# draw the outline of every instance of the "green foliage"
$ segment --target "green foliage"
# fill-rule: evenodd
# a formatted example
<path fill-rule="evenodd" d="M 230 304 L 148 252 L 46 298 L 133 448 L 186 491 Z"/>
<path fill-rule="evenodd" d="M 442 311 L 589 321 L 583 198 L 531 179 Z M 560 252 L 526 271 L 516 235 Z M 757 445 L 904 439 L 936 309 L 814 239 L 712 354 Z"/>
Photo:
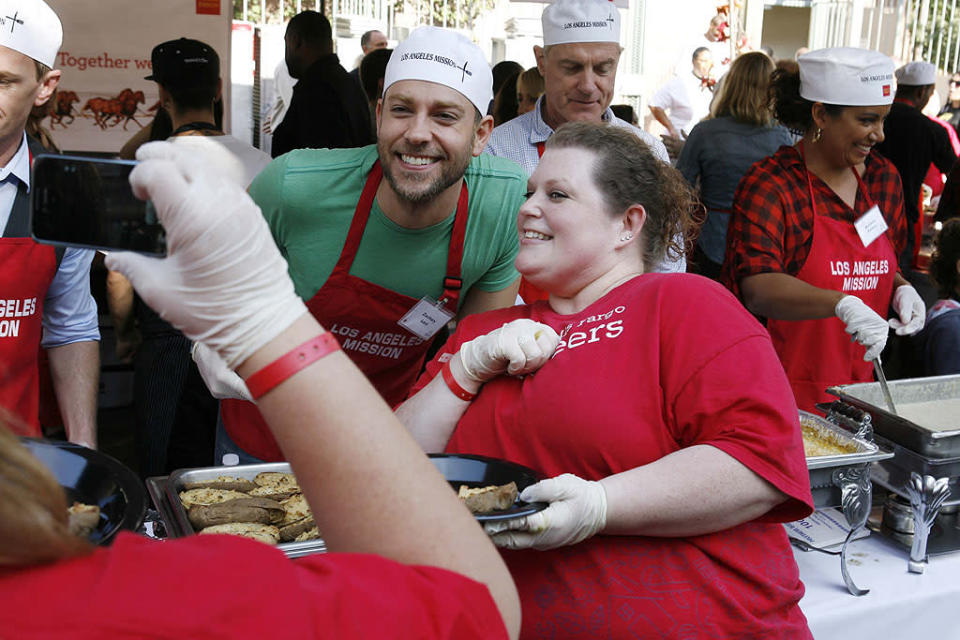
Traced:
<path fill-rule="evenodd" d="M 925 60 L 933 63 L 940 69 L 947 73 L 953 72 L 958 64 L 957 51 L 960 40 L 960 5 L 956 0 L 930 0 L 924 16 L 921 12 L 924 8 L 921 2 L 916 1 L 908 27 L 913 37 L 913 59 L 918 60 Z"/>

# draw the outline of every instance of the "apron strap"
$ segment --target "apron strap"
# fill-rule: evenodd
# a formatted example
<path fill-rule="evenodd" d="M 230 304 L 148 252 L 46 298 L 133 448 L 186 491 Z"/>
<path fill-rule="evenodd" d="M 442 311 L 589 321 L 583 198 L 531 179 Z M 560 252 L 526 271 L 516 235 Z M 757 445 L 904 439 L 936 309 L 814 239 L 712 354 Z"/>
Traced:
<path fill-rule="evenodd" d="M 456 313 L 462 285 L 462 266 L 468 211 L 468 191 L 465 178 L 463 179 L 455 216 L 454 225 L 449 245 L 446 272 L 443 284 L 443 297 L 441 301 L 451 312 Z M 382 176 L 382 167 L 377 159 L 368 175 L 354 214 L 344 247 L 331 276 L 347 276 L 359 247 Z"/>

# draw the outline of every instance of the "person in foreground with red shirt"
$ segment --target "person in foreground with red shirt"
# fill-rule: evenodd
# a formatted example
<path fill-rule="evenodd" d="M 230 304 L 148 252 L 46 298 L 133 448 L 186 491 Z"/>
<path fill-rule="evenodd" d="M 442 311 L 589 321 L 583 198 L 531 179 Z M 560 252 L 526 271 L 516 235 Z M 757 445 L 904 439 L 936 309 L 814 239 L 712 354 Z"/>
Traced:
<path fill-rule="evenodd" d="M 906 233 L 902 185 L 895 167 L 872 148 L 884 139 L 883 123 L 894 97 L 893 62 L 882 53 L 852 48 L 834 48 L 810 52 L 799 58 L 799 74 L 776 70 L 772 82 L 776 118 L 803 139 L 754 164 L 739 184 L 732 208 L 722 280 L 754 314 L 767 318 L 767 328 L 792 386 L 799 409 L 813 411 L 816 403 L 830 400 L 825 390 L 832 385 L 874 380 L 871 361 L 879 357 L 892 326 L 900 336 L 914 334 L 924 326 L 925 305 L 917 292 L 897 270 L 897 257 L 905 247 Z M 888 308 L 892 307 L 897 317 L 887 321 Z"/>
<path fill-rule="evenodd" d="M 167 232 L 169 256 L 161 260 L 130 254 L 111 254 L 107 266 L 126 275 L 151 307 L 193 340 L 201 340 L 243 376 L 295 472 L 331 552 L 290 561 L 278 550 L 254 541 L 224 535 L 196 536 L 160 543 L 122 532 L 109 547 L 93 549 L 66 532 L 66 498 L 50 474 L 4 427 L 0 432 L 0 549 L 0 634 L 5 638 L 272 638 L 515 638 L 520 624 L 517 592 L 494 546 L 373 388 L 297 298 L 287 268 L 258 209 L 240 186 L 211 168 L 203 153 L 162 142 L 141 147 L 131 181 L 137 196 L 152 201 Z"/>
<path fill-rule="evenodd" d="M 494 456 L 527 465 L 549 478 L 522 490 L 522 500 L 549 502 L 545 511 L 489 528 L 519 588 L 523 615 L 522 638 L 748 637 L 810 638 L 799 603 L 804 590 L 781 522 L 802 518 L 813 509 L 796 407 L 767 333 L 721 285 L 695 275 L 650 273 L 674 238 L 687 236 L 693 223 L 693 195 L 680 174 L 654 157 L 645 144 L 627 131 L 589 123 L 567 123 L 550 138 L 517 218 L 521 244 L 515 266 L 535 285 L 551 293 L 549 300 L 466 317 L 397 413 L 426 450 Z M 710 312 L 692 313 L 691 299 Z"/>

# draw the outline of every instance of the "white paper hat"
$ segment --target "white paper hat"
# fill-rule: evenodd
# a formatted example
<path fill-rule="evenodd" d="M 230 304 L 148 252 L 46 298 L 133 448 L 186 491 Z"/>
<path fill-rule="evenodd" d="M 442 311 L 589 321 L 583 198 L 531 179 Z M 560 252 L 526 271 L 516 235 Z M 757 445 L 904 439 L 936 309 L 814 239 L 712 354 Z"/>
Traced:
<path fill-rule="evenodd" d="M 413 31 L 406 40 L 400 42 L 391 55 L 387 64 L 384 81 L 384 95 L 391 85 L 401 80 L 419 80 L 432 82 L 452 88 L 466 97 L 482 114 L 486 114 L 490 101 L 493 97 L 492 74 L 489 64 L 480 48 L 464 36 L 453 31 L 437 27 L 425 26 Z"/>
<path fill-rule="evenodd" d="M 609 0 L 557 0 L 545 8 L 541 17 L 544 45 L 548 46 L 567 43 L 594 42 L 611 42 L 619 44 L 620 28 L 620 15 L 614 3 Z"/>
<path fill-rule="evenodd" d="M 810 101 L 843 106 L 873 106 L 891 104 L 894 98 L 894 64 L 888 56 L 878 52 L 864 49 L 840 47 L 815 50 L 798 57 L 800 76 L 800 96 Z"/>
<path fill-rule="evenodd" d="M 917 86 L 931 85 L 936 83 L 937 68 L 934 64 L 922 61 L 915 61 L 906 64 L 896 70 L 895 74 L 898 84 Z"/>
<path fill-rule="evenodd" d="M 55 60 L 62 41 L 63 32 L 60 20 L 54 11 L 43 0 L 0 0 L 0 45 L 19 52 L 51 68 L 55 66 Z"/>

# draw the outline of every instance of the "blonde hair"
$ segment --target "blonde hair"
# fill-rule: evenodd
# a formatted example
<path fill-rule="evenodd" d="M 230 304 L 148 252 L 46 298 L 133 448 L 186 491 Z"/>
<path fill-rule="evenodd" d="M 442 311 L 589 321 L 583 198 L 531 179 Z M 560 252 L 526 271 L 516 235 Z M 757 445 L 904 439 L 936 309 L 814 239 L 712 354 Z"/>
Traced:
<path fill-rule="evenodd" d="M 764 52 L 749 52 L 736 57 L 722 82 L 720 93 L 714 101 L 711 110 L 711 117 L 729 116 L 741 123 L 759 126 L 769 126 L 773 116 L 769 95 L 770 79 L 775 67 L 773 62 Z"/>
<path fill-rule="evenodd" d="M 0 408 L 0 566 L 24 566 L 44 563 L 89 552 L 92 548 L 88 541 L 70 533 L 68 526 L 67 501 L 64 491 L 47 468 L 30 452 L 6 426 L 16 419 Z"/>
<path fill-rule="evenodd" d="M 523 92 L 535 99 L 544 93 L 545 89 L 545 81 L 538 68 L 535 66 L 524 71 L 517 76 L 516 87 L 517 93 Z"/>

